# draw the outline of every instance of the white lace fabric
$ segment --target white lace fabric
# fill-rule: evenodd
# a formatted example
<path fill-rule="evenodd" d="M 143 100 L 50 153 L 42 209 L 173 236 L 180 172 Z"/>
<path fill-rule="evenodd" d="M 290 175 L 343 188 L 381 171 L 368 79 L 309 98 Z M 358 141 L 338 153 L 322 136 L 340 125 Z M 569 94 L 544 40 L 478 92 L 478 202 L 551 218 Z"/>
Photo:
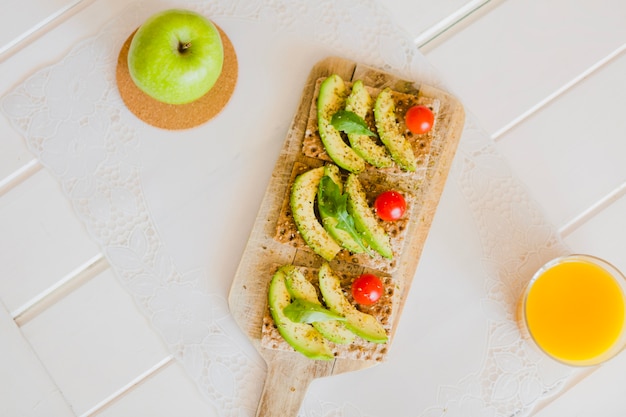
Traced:
<path fill-rule="evenodd" d="M 93 239 L 98 243 L 124 288 L 133 296 L 141 310 L 220 416 L 254 416 L 265 375 L 265 364 L 237 328 L 228 311 L 226 277 L 214 277 L 204 269 L 180 270 L 170 252 L 177 242 L 163 242 L 163 217 L 155 215 L 153 191 L 147 191 L 145 169 L 154 155 L 146 151 L 154 131 L 136 119 L 124 107 L 115 84 L 115 63 L 122 42 L 148 15 L 170 4 L 149 1 L 130 7 L 89 38 L 80 42 L 60 61 L 35 73 L 2 98 L 0 109 L 24 138 L 28 147 L 57 180 Z M 440 385 L 432 398 L 406 398 L 406 405 L 397 404 L 397 410 L 413 409 L 412 416 L 528 416 L 536 404 L 561 391 L 573 372 L 540 356 L 521 337 L 515 322 L 515 307 L 524 285 L 539 265 L 568 251 L 523 186 L 513 176 L 492 142 L 470 115 L 448 181 L 461 195 L 475 224 L 482 251 L 481 263 L 484 292 L 478 301 L 486 332 L 475 337 L 485 347 L 481 358 L 466 376 Z M 289 38 L 288 48 L 300 43 L 319 49 L 311 55 L 335 54 L 443 88 L 443 84 L 407 35 L 395 26 L 384 8 L 373 1 L 341 0 L 214 0 L 207 2 L 179 1 L 175 7 L 189 7 L 231 27 L 254 24 L 273 40 Z M 322 384 L 313 384 L 300 412 L 302 416 L 371 416 L 371 396 L 358 401 L 348 395 L 342 400 L 332 399 Z M 278 151 L 282 138 L 247 138 L 253 149 L 270 139 Z M 296 103 L 300 91 L 279 91 Z M 264 172 L 270 172 L 275 160 L 263 161 Z M 228 148 L 234 158 L 238 151 Z"/>

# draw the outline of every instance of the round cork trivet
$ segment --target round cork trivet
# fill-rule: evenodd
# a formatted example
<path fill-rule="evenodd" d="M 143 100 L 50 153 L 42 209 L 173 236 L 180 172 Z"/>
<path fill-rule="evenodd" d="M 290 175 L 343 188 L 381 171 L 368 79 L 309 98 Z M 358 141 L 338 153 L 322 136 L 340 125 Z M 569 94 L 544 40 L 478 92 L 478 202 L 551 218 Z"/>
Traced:
<path fill-rule="evenodd" d="M 224 32 L 218 27 L 221 36 L 224 52 L 224 59 L 222 71 L 215 84 L 206 94 L 197 100 L 186 104 L 174 105 L 161 102 L 149 96 L 138 88 L 131 78 L 128 68 L 127 59 L 129 48 L 134 32 L 125 42 L 119 53 L 116 71 L 117 85 L 122 98 L 128 109 L 140 119 L 153 126 L 164 129 L 173 130 L 187 129 L 201 125 L 214 117 L 223 109 L 230 99 L 234 91 L 238 75 L 238 63 L 234 48 L 230 40 Z"/>

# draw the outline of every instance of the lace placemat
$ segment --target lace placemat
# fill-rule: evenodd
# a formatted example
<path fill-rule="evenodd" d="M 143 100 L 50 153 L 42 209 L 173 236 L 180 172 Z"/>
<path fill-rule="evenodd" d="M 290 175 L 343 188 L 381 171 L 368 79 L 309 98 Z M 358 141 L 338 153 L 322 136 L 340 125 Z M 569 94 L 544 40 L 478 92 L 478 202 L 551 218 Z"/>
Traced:
<path fill-rule="evenodd" d="M 181 1 L 174 4 L 150 0 L 130 7 L 89 38 L 79 43 L 60 61 L 35 73 L 1 99 L 1 111 L 24 137 L 29 149 L 56 178 L 93 239 L 99 244 L 120 281 L 220 416 L 254 416 L 265 375 L 265 364 L 235 325 L 226 306 L 230 277 L 216 276 L 207 264 L 233 261 L 225 270 L 234 272 L 238 261 L 236 253 L 225 259 L 210 251 L 219 244 L 219 231 L 209 238 L 208 247 L 188 263 L 198 267 L 186 269 L 175 260 L 176 238 L 162 232 L 172 221 L 157 203 L 166 200 L 151 174 L 165 156 L 161 149 L 178 150 L 174 142 L 205 153 L 188 163 L 214 166 L 198 184 L 191 177 L 185 186 L 201 188 L 211 183 L 219 200 L 245 202 L 225 220 L 237 224 L 236 214 L 244 212 L 253 220 L 261 191 L 247 198 L 224 189 L 221 178 L 235 167 L 240 171 L 233 183 L 263 186 L 266 182 L 252 179 L 258 171 L 269 175 L 293 113 L 273 112 L 257 100 L 251 107 L 248 95 L 250 61 L 247 54 L 269 58 L 255 61 L 262 75 L 290 80 L 276 93 L 289 106 L 295 104 L 307 72 L 288 72 L 312 66 L 318 59 L 330 55 L 341 56 L 445 89 L 445 85 L 405 33 L 396 27 L 383 6 L 368 0 L 214 0 L 205 2 Z M 301 416 L 381 416 L 395 415 L 438 416 L 526 416 L 535 405 L 561 391 L 573 376 L 572 371 L 543 358 L 523 341 L 515 324 L 515 305 L 525 283 L 541 264 L 568 251 L 524 187 L 516 180 L 488 137 L 470 114 L 441 204 L 444 213 L 467 213 L 474 234 L 467 243 L 478 247 L 480 255 L 470 260 L 458 255 L 461 269 L 467 265 L 468 275 L 449 277 L 449 284 L 473 282 L 480 291 L 467 295 L 474 298 L 456 314 L 477 319 L 463 324 L 472 340 L 458 340 L 453 333 L 462 325 L 441 317 L 432 319 L 443 336 L 416 338 L 421 344 L 448 340 L 451 351 L 466 352 L 468 343 L 481 352 L 470 365 L 452 360 L 436 379 L 428 375 L 412 375 L 416 394 L 405 395 L 406 364 L 430 360 L 412 356 L 410 349 L 395 346 L 388 363 L 366 371 L 316 381 L 310 388 L 301 411 Z M 253 136 L 239 129 L 218 145 L 209 142 L 215 122 L 187 132 L 159 132 L 137 120 L 125 109 L 115 85 L 115 64 L 119 49 L 129 34 L 153 12 L 168 7 L 187 7 L 213 18 L 231 37 L 243 65 L 239 85 L 223 119 L 229 123 L 232 112 L 264 113 L 265 129 Z M 403 317 L 396 344 L 412 333 L 425 333 L 419 323 Z M 262 148 L 254 171 L 245 164 Z M 243 250 L 245 232 L 239 229 L 236 246 Z M 194 211 L 199 225 L 208 220 Z M 268 116 L 280 118 L 276 125 L 266 121 Z M 438 219 L 431 234 L 444 233 L 437 228 Z M 422 279 L 418 287 L 429 288 Z"/>

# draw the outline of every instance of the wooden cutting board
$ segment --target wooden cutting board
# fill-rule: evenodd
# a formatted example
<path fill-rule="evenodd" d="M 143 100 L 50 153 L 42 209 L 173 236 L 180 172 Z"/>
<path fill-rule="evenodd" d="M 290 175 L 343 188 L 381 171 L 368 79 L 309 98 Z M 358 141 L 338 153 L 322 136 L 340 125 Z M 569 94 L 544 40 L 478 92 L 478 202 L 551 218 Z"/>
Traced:
<path fill-rule="evenodd" d="M 278 243 L 274 238 L 277 220 L 289 188 L 294 163 L 302 158 L 302 146 L 317 79 L 336 73 L 347 81 L 360 79 L 368 86 L 382 88 L 387 86 L 397 91 L 436 99 L 439 103 L 428 167 L 420 189 L 419 205 L 413 206 L 402 254 L 398 255 L 397 269 L 393 273 L 393 278 L 401 283 L 399 308 L 394 317 L 390 338 L 391 344 L 430 227 L 464 126 L 464 110 L 458 100 L 446 93 L 430 86 L 400 79 L 370 67 L 337 57 L 330 57 L 316 64 L 312 69 L 304 87 L 300 102 L 274 169 L 248 242 L 236 273 L 229 296 L 229 303 L 232 315 L 267 363 L 268 371 L 257 415 L 265 417 L 296 417 L 309 384 L 313 379 L 371 367 L 379 362 L 337 358 L 332 361 L 318 361 L 309 359 L 298 353 L 267 349 L 261 346 L 261 333 L 263 318 L 267 310 L 267 289 L 273 270 L 277 265 L 293 263 L 297 265 L 320 264 L 311 251 L 296 249 L 290 245 Z"/>

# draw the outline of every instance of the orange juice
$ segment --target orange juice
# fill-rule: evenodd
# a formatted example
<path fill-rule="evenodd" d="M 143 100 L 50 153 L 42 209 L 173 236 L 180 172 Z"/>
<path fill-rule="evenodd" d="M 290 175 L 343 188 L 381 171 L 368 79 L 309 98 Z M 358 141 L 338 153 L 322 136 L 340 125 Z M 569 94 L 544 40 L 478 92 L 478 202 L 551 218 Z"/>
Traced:
<path fill-rule="evenodd" d="M 610 265 L 599 259 L 583 255 L 576 255 L 568 257 L 560 258 L 548 264 L 535 275 L 526 292 L 523 302 L 523 320 L 530 336 L 543 351 L 557 360 L 574 365 L 590 365 L 599 363 L 621 350 L 625 337 L 624 326 L 626 317 L 625 294 L 624 290 L 625 282 L 621 274 Z"/>

